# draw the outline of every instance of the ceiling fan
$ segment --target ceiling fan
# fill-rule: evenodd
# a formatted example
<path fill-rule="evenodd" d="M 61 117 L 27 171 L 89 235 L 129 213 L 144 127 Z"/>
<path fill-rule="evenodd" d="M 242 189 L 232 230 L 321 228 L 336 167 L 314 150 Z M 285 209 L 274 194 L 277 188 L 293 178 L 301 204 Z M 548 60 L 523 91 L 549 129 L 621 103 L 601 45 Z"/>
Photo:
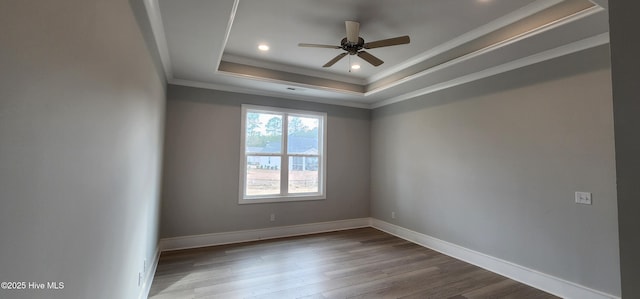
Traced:
<path fill-rule="evenodd" d="M 338 55 L 324 65 L 322 67 L 330 67 L 348 54 L 351 55 L 356 55 L 376 67 L 384 63 L 382 60 L 363 50 L 364 49 L 369 49 L 406 44 L 410 43 L 410 39 L 408 35 L 365 43 L 364 39 L 359 36 L 359 31 L 360 23 L 353 21 L 345 21 L 346 31 L 346 37 L 341 40 L 340 46 L 326 45 L 319 44 L 299 43 L 298 47 L 313 47 L 320 48 L 341 49 L 347 51 Z"/>

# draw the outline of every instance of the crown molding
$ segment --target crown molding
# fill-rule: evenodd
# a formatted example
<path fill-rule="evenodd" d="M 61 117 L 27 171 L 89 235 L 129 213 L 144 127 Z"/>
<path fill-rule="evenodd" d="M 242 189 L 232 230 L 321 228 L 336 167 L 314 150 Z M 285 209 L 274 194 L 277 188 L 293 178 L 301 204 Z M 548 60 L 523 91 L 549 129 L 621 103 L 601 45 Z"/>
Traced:
<path fill-rule="evenodd" d="M 370 108 L 374 109 L 411 99 L 420 96 L 436 92 L 445 89 L 485 78 L 491 76 L 555 58 L 573 53 L 591 48 L 609 43 L 609 35 L 608 32 L 542 52 L 519 59 L 493 67 L 463 76 L 444 82 L 432 85 L 425 88 L 421 89 L 372 104 Z"/>
<path fill-rule="evenodd" d="M 173 78 L 172 67 L 168 47 L 167 41 L 162 18 L 159 6 L 158 0 L 143 0 L 147 12 L 152 31 L 160 57 L 164 72 L 167 82 Z"/>
<path fill-rule="evenodd" d="M 225 32 L 224 40 L 223 40 L 222 44 L 218 57 L 216 57 L 215 63 L 214 70 L 218 70 L 222 61 L 223 54 L 230 35 L 233 23 L 235 19 L 235 15 L 236 15 L 239 2 L 239 0 L 234 0 L 234 3 L 230 14 Z"/>
<path fill-rule="evenodd" d="M 371 105 L 367 103 L 362 103 L 351 101 L 347 101 L 339 99 L 331 99 L 316 97 L 312 97 L 299 94 L 285 94 L 278 92 L 268 91 L 249 88 L 222 84 L 218 84 L 188 80 L 178 79 L 172 79 L 168 81 L 169 84 L 183 86 L 199 88 L 238 93 L 263 96 L 295 100 L 342 106 L 365 109 L 371 109 Z"/>
<path fill-rule="evenodd" d="M 333 79 L 328 79 L 312 76 L 303 75 L 298 73 L 291 73 L 262 68 L 251 65 L 238 64 L 225 61 L 222 61 L 217 72 L 235 77 L 248 78 L 259 81 L 279 83 L 285 85 L 293 85 L 312 89 L 325 90 L 346 94 L 360 96 L 364 96 L 364 86 L 360 85 Z"/>

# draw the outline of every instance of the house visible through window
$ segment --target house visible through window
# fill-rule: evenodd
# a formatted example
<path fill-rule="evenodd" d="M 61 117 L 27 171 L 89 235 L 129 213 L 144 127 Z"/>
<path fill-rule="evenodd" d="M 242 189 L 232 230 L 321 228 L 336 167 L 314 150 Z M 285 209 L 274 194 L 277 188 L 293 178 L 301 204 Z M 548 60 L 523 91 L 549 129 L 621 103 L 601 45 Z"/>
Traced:
<path fill-rule="evenodd" d="M 326 133 L 326 113 L 293 110 L 259 106 L 242 105 L 242 141 L 240 203 L 253 203 L 321 199 L 325 198 Z"/>

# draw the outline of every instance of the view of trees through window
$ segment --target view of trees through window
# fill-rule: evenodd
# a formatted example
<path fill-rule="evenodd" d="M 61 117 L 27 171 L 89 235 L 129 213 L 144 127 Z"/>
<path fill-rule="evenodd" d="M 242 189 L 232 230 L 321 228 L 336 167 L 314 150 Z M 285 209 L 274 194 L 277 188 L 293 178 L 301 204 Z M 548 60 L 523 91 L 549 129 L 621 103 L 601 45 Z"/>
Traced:
<path fill-rule="evenodd" d="M 245 196 L 252 196 L 301 194 L 319 192 L 320 158 L 319 154 L 321 121 L 320 116 L 256 111 L 250 111 L 246 112 L 245 135 L 246 175 Z M 287 134 L 283 135 L 285 129 Z"/>

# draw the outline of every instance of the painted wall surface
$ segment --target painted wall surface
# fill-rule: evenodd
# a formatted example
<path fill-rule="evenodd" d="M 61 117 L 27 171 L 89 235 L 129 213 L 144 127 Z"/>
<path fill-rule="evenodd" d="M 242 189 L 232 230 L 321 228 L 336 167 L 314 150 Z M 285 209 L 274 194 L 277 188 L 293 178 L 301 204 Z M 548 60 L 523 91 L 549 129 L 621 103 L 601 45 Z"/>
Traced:
<path fill-rule="evenodd" d="M 143 260 L 150 264 L 156 249 L 158 237 L 160 173 L 163 130 L 165 87 L 158 73 L 133 13 L 131 3 L 123 0 L 111 1 L 69 0 L 57 1 L 5 0 L 0 3 L 0 281 L 11 282 L 64 283 L 62 290 L 0 290 L 0 298 L 136 298 L 142 289 L 138 286 L 138 273 L 143 271 Z"/>
<path fill-rule="evenodd" d="M 181 86 L 169 85 L 166 124 L 161 233 L 161 237 L 173 237 L 320 222 L 365 217 L 369 217 L 370 167 L 370 111 L 368 110 L 226 92 L 208 90 Z M 279 203 L 247 204 L 239 205 L 241 113 L 241 103 L 326 112 L 328 116 L 327 125 L 327 196 L 326 200 Z M 276 214 L 276 221 L 269 221 L 270 213 Z"/>
<path fill-rule="evenodd" d="M 640 73 L 640 41 L 637 37 L 640 23 L 637 13 L 640 9 L 639 1 L 610 1 L 609 7 L 610 11 L 612 77 L 613 81 L 613 100 L 615 124 L 616 165 L 617 175 L 621 277 L 623 298 L 640 298 L 640 226 L 640 87 L 639 83 Z"/>
<path fill-rule="evenodd" d="M 372 217 L 376 218 L 588 287 L 614 295 L 620 294 L 614 143 L 610 68 L 608 46 L 602 46 L 481 80 L 461 86 L 374 110 L 372 117 Z M 593 192 L 593 206 L 574 204 L 574 191 Z M 396 219 L 391 219 L 391 212 L 396 212 Z"/>

